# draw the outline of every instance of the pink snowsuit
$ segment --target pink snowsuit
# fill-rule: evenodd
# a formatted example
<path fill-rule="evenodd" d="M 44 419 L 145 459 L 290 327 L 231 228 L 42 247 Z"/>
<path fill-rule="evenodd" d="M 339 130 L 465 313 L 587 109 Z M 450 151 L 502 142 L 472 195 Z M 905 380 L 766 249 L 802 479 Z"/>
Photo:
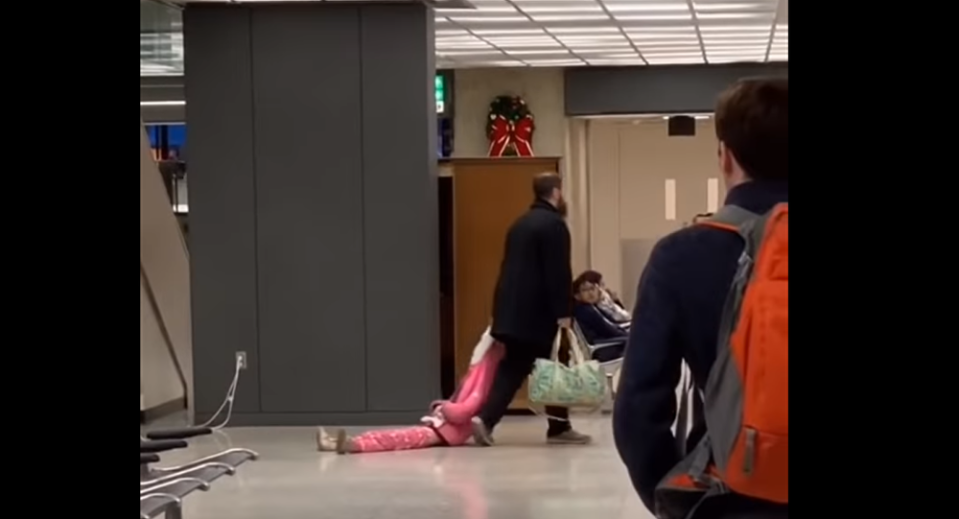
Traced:
<path fill-rule="evenodd" d="M 356 436 L 352 439 L 354 451 L 358 453 L 418 449 L 442 445 L 453 446 L 463 446 L 472 436 L 471 419 L 477 414 L 486 400 L 499 362 L 504 354 L 504 347 L 485 336 L 478 347 L 486 350 L 475 352 L 482 354 L 478 359 L 474 353 L 474 360 L 460 387 L 450 400 L 436 401 L 431 404 L 431 415 L 422 418 L 424 425 L 399 429 L 370 431 Z"/>

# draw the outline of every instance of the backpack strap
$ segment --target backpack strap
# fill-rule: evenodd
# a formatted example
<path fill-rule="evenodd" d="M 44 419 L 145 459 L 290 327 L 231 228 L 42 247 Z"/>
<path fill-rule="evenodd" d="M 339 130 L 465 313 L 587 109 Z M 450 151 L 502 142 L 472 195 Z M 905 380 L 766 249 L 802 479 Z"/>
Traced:
<path fill-rule="evenodd" d="M 681 396 L 677 418 L 676 432 L 675 437 L 678 451 L 681 458 L 685 457 L 688 453 L 687 445 L 690 431 L 689 423 L 690 419 L 689 400 L 693 391 L 695 390 L 692 380 L 692 375 L 688 368 L 684 366 L 684 376 L 685 380 L 681 380 L 680 384 L 681 388 Z"/>
<path fill-rule="evenodd" d="M 725 205 L 708 220 L 702 222 L 699 224 L 738 233 L 745 240 L 745 246 L 744 253 L 750 261 L 755 260 L 756 254 L 764 236 L 767 219 L 774 213 L 775 208 L 764 214 L 757 214 L 735 205 Z"/>
<path fill-rule="evenodd" d="M 709 219 L 700 222 L 701 225 L 717 228 L 734 232 L 741 234 L 741 230 L 751 222 L 761 216 L 735 205 L 725 205 Z"/>

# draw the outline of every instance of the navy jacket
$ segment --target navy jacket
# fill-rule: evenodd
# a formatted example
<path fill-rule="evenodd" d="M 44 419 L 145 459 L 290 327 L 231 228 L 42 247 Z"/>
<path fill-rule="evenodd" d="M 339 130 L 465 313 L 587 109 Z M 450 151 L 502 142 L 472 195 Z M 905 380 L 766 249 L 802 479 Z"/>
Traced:
<path fill-rule="evenodd" d="M 613 417 L 614 435 L 617 448 L 639 495 L 649 509 L 654 510 L 654 491 L 657 484 L 679 460 L 675 439 L 670 429 L 677 413 L 676 388 L 680 379 L 682 360 L 687 362 L 697 387 L 704 387 L 716 354 L 722 308 L 744 246 L 741 237 L 731 232 L 704 226 L 691 226 L 668 235 L 658 242 L 641 277 Z M 788 187 L 786 183 L 754 181 L 742 184 L 729 191 L 725 203 L 738 206 L 756 213 L 764 213 L 778 203 L 788 201 Z"/>
<path fill-rule="evenodd" d="M 613 341 L 626 338 L 627 332 L 609 320 L 596 305 L 590 304 L 577 301 L 574 306 L 573 317 L 576 321 L 586 340 L 590 344 L 594 344 Z"/>
<path fill-rule="evenodd" d="M 570 234 L 563 216 L 548 202 L 537 200 L 529 210 L 516 220 L 507 233 L 502 261 L 494 293 L 492 336 L 510 347 L 519 344 L 536 350 L 528 352 L 537 356 L 548 355 L 557 332 L 559 319 L 570 317 L 572 273 L 570 263 Z"/>

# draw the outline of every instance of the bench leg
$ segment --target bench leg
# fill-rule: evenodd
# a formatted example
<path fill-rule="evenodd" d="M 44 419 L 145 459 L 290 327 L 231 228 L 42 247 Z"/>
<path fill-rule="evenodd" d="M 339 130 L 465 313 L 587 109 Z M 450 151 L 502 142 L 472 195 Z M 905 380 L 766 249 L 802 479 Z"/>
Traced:
<path fill-rule="evenodd" d="M 167 508 L 165 512 L 165 519 L 183 519 L 182 509 L 182 505 L 174 505 Z"/>

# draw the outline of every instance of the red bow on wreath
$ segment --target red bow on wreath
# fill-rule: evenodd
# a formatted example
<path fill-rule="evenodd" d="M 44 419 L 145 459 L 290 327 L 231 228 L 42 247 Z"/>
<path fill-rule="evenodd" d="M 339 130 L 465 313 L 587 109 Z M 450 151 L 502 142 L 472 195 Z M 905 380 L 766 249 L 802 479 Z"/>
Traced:
<path fill-rule="evenodd" d="M 493 157 L 500 157 L 513 155 L 523 157 L 532 157 L 533 153 L 531 142 L 534 128 L 533 119 L 527 116 L 515 122 L 507 120 L 503 115 L 497 115 L 496 119 L 492 121 L 490 135 L 490 144 L 488 156 Z"/>
<path fill-rule="evenodd" d="M 487 135 L 489 142 L 488 156 L 493 157 L 513 156 L 528 157 L 533 156 L 532 139 L 535 126 L 532 114 L 523 99 L 518 96 L 505 96 L 498 96 L 490 103 L 489 114 L 487 122 Z"/>

